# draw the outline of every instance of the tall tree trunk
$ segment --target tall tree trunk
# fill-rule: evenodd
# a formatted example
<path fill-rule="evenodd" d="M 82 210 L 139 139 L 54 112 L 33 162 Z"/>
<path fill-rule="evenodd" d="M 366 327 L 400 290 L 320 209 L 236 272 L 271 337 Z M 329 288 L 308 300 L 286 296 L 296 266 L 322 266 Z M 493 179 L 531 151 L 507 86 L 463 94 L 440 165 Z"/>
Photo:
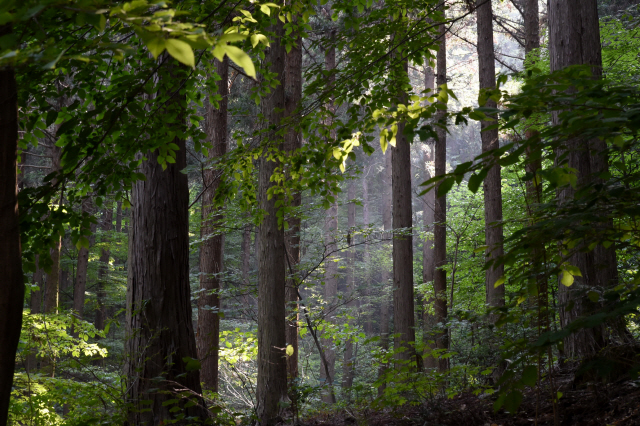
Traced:
<path fill-rule="evenodd" d="M 390 237 L 392 229 L 392 194 L 391 190 L 392 178 L 392 159 L 390 153 L 384 156 L 385 165 L 382 174 L 382 212 L 384 235 L 385 239 Z M 386 297 L 386 292 L 385 288 L 389 286 L 392 276 L 388 268 L 383 263 L 381 273 L 381 281 L 382 295 L 380 310 L 380 343 L 381 349 L 385 352 L 389 350 L 389 301 Z M 389 366 L 385 364 L 380 366 L 379 372 L 379 376 L 384 375 Z M 383 382 L 378 389 L 378 394 L 381 395 L 387 385 Z M 388 247 L 388 243 L 384 243 L 385 248 Z"/>
<path fill-rule="evenodd" d="M 215 196 L 219 186 L 218 170 L 210 166 L 203 172 L 203 183 L 205 189 L 202 195 L 202 216 L 201 237 L 203 241 L 200 250 L 200 288 L 201 292 L 198 298 L 198 318 L 197 341 L 198 353 L 201 364 L 201 379 L 205 387 L 215 392 L 218 392 L 218 379 L 220 316 L 219 311 L 221 306 L 218 292 L 221 288 L 219 275 L 223 270 L 224 235 L 218 230 L 219 223 L 222 219 L 221 209 L 213 205 Z M 216 73 L 222 78 L 217 82 L 217 94 L 220 98 L 218 110 L 207 102 L 205 120 L 205 130 L 212 148 L 209 152 L 210 159 L 220 158 L 227 153 L 228 77 L 229 59 L 225 57 L 222 62 L 215 60 Z"/>
<path fill-rule="evenodd" d="M 349 300 L 346 306 L 349 311 L 349 315 L 355 316 L 356 312 L 354 311 L 356 306 L 355 297 L 356 284 L 355 281 L 355 260 L 356 254 L 355 247 L 349 247 L 347 254 L 347 282 L 348 296 Z M 344 352 L 342 385 L 343 389 L 350 389 L 353 383 L 355 362 L 353 348 L 353 340 L 347 339 Z M 356 210 L 356 205 L 353 201 L 356 196 L 354 181 L 352 178 L 348 183 L 347 196 L 349 201 L 348 208 L 347 223 L 349 235 L 348 243 L 354 244 L 353 235 L 356 224 L 355 218 Z M 351 326 L 355 325 L 354 321 L 350 321 Z"/>
<path fill-rule="evenodd" d="M 501 285 L 496 288 L 494 284 L 504 275 L 504 265 L 497 265 L 497 259 L 504 255 L 503 244 L 501 174 L 500 165 L 495 165 L 490 169 L 483 183 L 484 197 L 485 229 L 486 259 L 490 265 L 487 269 L 485 277 L 486 295 L 486 303 L 491 307 L 503 306 L 505 302 L 505 286 Z M 493 14 L 491 1 L 477 0 L 477 26 L 478 42 L 477 47 L 479 66 L 479 75 L 480 89 L 490 90 L 495 88 L 495 60 L 493 34 Z M 482 153 L 499 148 L 499 140 L 498 129 L 484 130 L 496 122 L 490 121 L 481 121 Z M 485 106 L 489 108 L 496 108 L 496 102 L 490 98 Z M 497 316 L 492 316 L 496 320 Z"/>
<path fill-rule="evenodd" d="M 591 65 L 594 78 L 602 78 L 602 62 L 597 4 L 596 0 L 549 0 L 548 5 L 549 27 L 549 47 L 551 71 L 556 71 L 572 65 L 584 64 Z M 580 269 L 583 277 L 576 277 L 574 284 L 569 288 L 560 284 L 559 294 L 561 323 L 563 327 L 579 317 L 591 314 L 600 307 L 587 299 L 585 289 L 597 287 L 605 289 L 617 285 L 618 280 L 616 255 L 614 245 L 608 249 L 598 244 L 593 251 L 575 253 L 568 262 Z M 598 180 L 597 175 L 608 171 L 608 159 L 606 155 L 606 142 L 596 139 L 592 140 L 576 139 L 569 140 L 564 147 L 568 153 L 568 166 L 577 169 L 578 186 Z M 595 355 L 607 342 L 605 326 L 600 326 L 580 330 L 566 338 L 564 348 L 568 357 L 586 357 Z M 569 186 L 560 190 L 558 196 L 560 203 L 564 203 L 573 199 L 576 191 Z M 611 227 L 611 221 L 604 220 L 596 226 Z M 613 332 L 620 331 L 624 333 L 624 326 L 613 325 Z M 554 124 L 558 124 L 558 116 L 553 115 Z"/>
<path fill-rule="evenodd" d="M 25 288 L 23 278 L 20 239 L 17 193 L 17 155 L 18 131 L 17 86 L 13 67 L 0 68 L 0 268 L 2 275 L 0 282 L 0 350 L 0 426 L 7 423 L 10 398 L 12 388 L 16 351 L 20 336 Z M 11 27 L 8 25 L 1 25 L 0 36 L 11 35 Z"/>
<path fill-rule="evenodd" d="M 284 149 L 290 154 L 302 147 L 302 136 L 293 123 L 299 122 L 293 116 L 300 113 L 302 94 L 302 38 L 298 36 L 296 43 L 286 55 L 285 84 L 285 113 L 290 127 L 285 136 Z M 286 341 L 287 345 L 291 345 L 293 349 L 293 354 L 287 357 L 287 375 L 291 386 L 298 375 L 298 356 L 299 352 L 298 333 L 298 284 L 292 275 L 287 281 L 285 293 L 287 306 Z M 301 221 L 297 211 L 301 204 L 301 192 L 294 192 L 291 206 L 296 213 L 288 219 L 289 229 L 286 233 L 287 255 L 288 275 L 297 273 L 297 269 L 300 261 L 300 229 Z"/>
<path fill-rule="evenodd" d="M 287 398 L 287 370 L 285 349 L 286 339 L 285 335 L 286 303 L 285 292 L 286 270 L 285 243 L 283 227 L 279 225 L 276 205 L 277 197 L 268 197 L 268 189 L 274 185 L 271 179 L 277 165 L 276 161 L 269 160 L 266 151 L 260 160 L 258 205 L 266 214 L 259 228 L 259 277 L 258 300 L 258 373 L 256 397 L 257 401 L 257 415 L 260 425 L 269 425 L 276 422 L 280 412 L 281 402 Z M 281 42 L 284 32 L 283 22 L 277 21 L 272 29 L 275 34 L 265 59 L 269 66 L 269 71 L 279 82 L 284 82 L 285 49 Z M 284 118 L 285 98 L 284 86 L 280 84 L 269 95 L 264 97 L 262 101 L 263 113 L 269 127 L 277 128 Z M 273 131 L 268 136 L 268 143 L 275 148 L 282 149 L 283 145 L 282 136 Z"/>
<path fill-rule="evenodd" d="M 447 218 L 446 195 L 437 198 L 438 185 L 434 190 L 436 194 L 435 198 L 434 219 L 435 223 L 434 228 L 434 294 L 435 300 L 434 304 L 435 318 L 436 323 L 443 324 L 447 321 L 447 297 L 446 292 L 447 288 L 446 271 L 442 268 L 446 263 L 446 222 Z M 440 42 L 437 54 L 437 65 L 436 76 L 438 86 L 446 85 L 447 81 L 446 38 L 445 27 L 443 23 L 439 27 Z M 435 143 L 435 176 L 443 176 L 446 172 L 446 148 L 447 138 L 445 129 L 437 128 L 437 139 Z M 449 349 L 449 340 L 447 330 L 442 330 L 434 335 L 438 349 Z M 449 366 L 448 359 L 439 359 L 438 364 L 439 371 L 446 371 Z M 438 120 L 444 119 L 447 105 L 438 113 Z M 440 6 L 444 9 L 444 5 Z"/>
<path fill-rule="evenodd" d="M 413 278 L 412 194 L 411 189 L 411 146 L 404 132 L 405 124 L 402 120 L 397 127 L 396 146 L 391 148 L 392 168 L 392 225 L 394 232 L 392 256 L 393 260 L 393 287 L 394 321 L 394 350 L 397 361 L 396 368 L 401 369 L 406 366 L 402 363 L 411 360 L 418 362 L 415 346 L 415 320 Z M 408 63 L 404 58 L 396 70 L 396 82 L 400 88 L 407 77 Z M 406 94 L 401 88 L 396 101 L 406 104 Z M 401 234 L 395 235 L 398 229 L 403 230 Z"/>
<path fill-rule="evenodd" d="M 185 360 L 197 358 L 197 352 L 193 327 L 189 280 L 188 177 L 181 171 L 186 165 L 185 140 L 175 136 L 172 142 L 179 146 L 174 164 L 168 163 L 165 171 L 158 162 L 158 151 L 147 152 L 139 170 L 147 178 L 133 184 L 129 269 L 129 283 L 127 297 L 126 336 L 125 351 L 126 357 L 125 374 L 128 379 L 127 402 L 131 404 L 128 415 L 128 425 L 159 424 L 176 416 L 170 410 L 178 405 L 182 405 L 178 413 L 204 420 L 206 414 L 201 405 L 185 407 L 182 399 L 177 405 L 167 401 L 177 398 L 176 393 L 185 388 L 201 394 L 199 371 L 191 368 Z M 162 93 L 170 96 L 165 104 L 163 113 L 168 126 L 179 132 L 184 126 L 186 98 L 177 91 L 185 71 L 172 59 L 167 58 L 168 63 L 159 78 Z"/>
<path fill-rule="evenodd" d="M 107 311 L 105 306 L 106 292 L 106 285 L 108 280 L 110 253 L 108 245 L 110 240 L 106 233 L 111 232 L 113 225 L 113 205 L 109 203 L 103 213 L 101 228 L 104 233 L 103 235 L 101 253 L 99 260 L 97 290 L 97 306 L 94 325 L 99 330 L 103 330 L 105 326 L 106 316 Z"/>

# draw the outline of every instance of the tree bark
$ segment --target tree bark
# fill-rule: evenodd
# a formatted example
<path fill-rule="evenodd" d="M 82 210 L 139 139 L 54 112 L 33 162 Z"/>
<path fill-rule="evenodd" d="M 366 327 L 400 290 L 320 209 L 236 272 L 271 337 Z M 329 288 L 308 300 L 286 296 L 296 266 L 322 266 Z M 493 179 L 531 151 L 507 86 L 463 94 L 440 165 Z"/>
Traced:
<path fill-rule="evenodd" d="M 505 306 L 505 286 L 501 285 L 496 288 L 494 284 L 504 275 L 504 266 L 497 263 L 499 258 L 504 254 L 503 243 L 501 170 L 499 165 L 494 165 L 488 173 L 483 183 L 484 197 L 485 228 L 486 260 L 489 264 L 485 274 L 486 302 L 489 307 Z M 495 88 L 495 60 L 493 34 L 493 14 L 491 1 L 477 0 L 477 29 L 478 39 L 477 50 L 478 54 L 480 90 L 489 90 Z M 484 130 L 496 121 L 481 121 L 482 153 L 499 148 L 499 140 L 498 129 Z M 489 99 L 485 106 L 492 109 L 497 106 L 495 101 Z M 497 320 L 497 316 L 493 315 L 493 321 Z"/>
<path fill-rule="evenodd" d="M 0 353 L 0 426 L 7 423 L 10 398 L 12 388 L 16 351 L 20 336 L 25 289 L 24 285 L 22 267 L 18 208 L 17 191 L 17 161 L 18 127 L 17 87 L 14 69 L 10 67 L 0 68 L 0 267 L 2 277 L 0 284 Z M 0 28 L 0 36 L 11 34 L 11 27 L 3 24 Z"/>
<path fill-rule="evenodd" d="M 288 219 L 289 229 L 286 233 L 286 247 L 288 259 L 287 264 L 290 269 L 287 274 L 292 276 L 287 279 L 285 293 L 287 306 L 286 343 L 293 347 L 293 354 L 287 357 L 287 375 L 290 387 L 298 376 L 298 356 L 299 352 L 298 333 L 298 295 L 297 288 L 298 284 L 293 276 L 297 271 L 300 260 L 300 229 L 301 221 L 297 211 L 301 204 L 301 193 L 296 191 L 293 195 L 290 205 L 295 211 L 294 215 Z M 302 38 L 298 36 L 296 43 L 286 55 L 285 84 L 285 114 L 289 123 L 289 130 L 286 134 L 284 143 L 286 152 L 291 155 L 302 146 L 302 135 L 296 128 L 295 123 L 299 121 L 293 118 L 300 111 L 302 96 Z"/>
<path fill-rule="evenodd" d="M 205 387 L 215 392 L 218 391 L 220 312 L 221 305 L 218 293 L 221 287 L 219 275 L 223 270 L 224 234 L 218 229 L 219 223 L 223 218 L 220 209 L 213 204 L 219 185 L 218 170 L 210 165 L 203 173 L 203 184 L 205 188 L 202 195 L 202 216 L 201 237 L 203 241 L 200 250 L 200 288 L 201 292 L 198 298 L 198 318 L 197 341 L 198 353 L 201 364 L 201 379 Z M 222 78 L 217 82 L 217 93 L 221 98 L 218 109 L 207 102 L 205 120 L 205 130 L 212 147 L 209 151 L 209 159 L 218 159 L 225 155 L 227 150 L 228 83 L 229 60 L 226 56 L 222 62 L 215 60 L 216 73 Z"/>
<path fill-rule="evenodd" d="M 411 191 L 411 146 L 404 133 L 405 123 L 401 121 L 397 127 L 396 146 L 391 148 L 392 168 L 392 225 L 394 232 L 392 256 L 393 260 L 393 287 L 394 321 L 394 351 L 397 361 L 412 361 L 417 362 L 415 348 L 415 322 L 413 278 L 412 196 Z M 396 70 L 398 83 L 405 80 L 408 70 L 408 63 L 404 59 L 400 69 Z M 398 103 L 406 103 L 406 93 L 400 91 L 398 98 Z M 398 362 L 395 369 L 401 369 L 405 366 L 403 362 Z M 401 234 L 395 235 L 398 229 L 403 230 Z"/>
<path fill-rule="evenodd" d="M 437 198 L 438 186 L 432 190 L 436 192 L 434 214 L 434 276 L 434 300 L 435 322 L 444 325 L 447 320 L 447 297 L 446 292 L 447 288 L 446 271 L 442 268 L 446 263 L 446 222 L 447 218 L 446 195 Z M 447 83 L 446 37 L 445 27 L 442 23 L 439 27 L 440 42 L 437 54 L 437 66 L 436 75 L 438 87 Z M 446 147 L 447 139 L 446 130 L 438 127 L 437 132 L 438 137 L 435 143 L 435 176 L 441 176 L 446 174 Z M 449 349 L 448 331 L 445 329 L 434 335 L 437 349 Z M 438 368 L 441 372 L 447 370 L 449 366 L 448 359 L 438 359 Z M 442 121 L 446 115 L 446 104 L 444 109 L 440 110 L 437 119 Z"/>
<path fill-rule="evenodd" d="M 548 5 L 549 27 L 549 47 L 551 71 L 557 71 L 572 65 L 591 65 L 594 78 L 602 78 L 602 62 L 597 4 L 596 0 L 549 0 Z M 616 255 L 614 245 L 607 249 L 598 244 L 593 251 L 576 253 L 569 260 L 570 264 L 580 269 L 583 277 L 576 277 L 573 285 L 569 288 L 559 284 L 560 319 L 563 327 L 579 317 L 592 313 L 600 307 L 586 298 L 585 289 L 596 287 L 607 289 L 617 285 L 618 279 Z M 578 186 L 595 181 L 597 175 L 608 171 L 608 159 L 606 155 L 606 142 L 597 139 L 589 140 L 575 138 L 567 142 L 563 148 L 568 152 L 567 166 L 577 170 Z M 564 347 L 567 357 L 587 357 L 597 354 L 599 350 L 607 344 L 608 337 L 604 324 L 588 329 L 583 329 L 566 337 Z M 561 204 L 572 200 L 577 192 L 569 186 L 559 190 L 558 197 Z M 612 227 L 611 221 L 604 220 L 595 226 Z M 553 117 L 554 124 L 560 124 L 555 113 Z M 614 325 L 615 332 L 619 327 L 624 335 L 624 325 L 620 327 Z"/>
<path fill-rule="evenodd" d="M 287 370 L 285 349 L 286 339 L 285 334 L 286 300 L 285 296 L 286 266 L 284 228 L 279 225 L 277 216 L 276 197 L 269 198 L 267 192 L 275 184 L 270 180 L 277 165 L 277 161 L 269 160 L 266 151 L 260 160 L 258 205 L 266 214 L 259 227 L 259 277 L 258 300 L 258 351 L 257 414 L 260 425 L 271 425 L 277 421 L 281 410 L 281 402 L 287 398 Z M 281 42 L 284 32 L 283 23 L 278 20 L 272 29 L 275 35 L 264 61 L 269 65 L 269 70 L 279 82 L 284 82 L 285 49 Z M 263 113 L 269 127 L 277 128 L 284 118 L 285 96 L 284 86 L 281 84 L 262 100 Z M 268 136 L 268 143 L 274 148 L 283 149 L 282 136 L 273 131 Z"/>
<path fill-rule="evenodd" d="M 197 357 L 193 327 L 189 280 L 188 177 L 180 171 L 186 166 L 185 140 L 175 136 L 173 142 L 179 146 L 174 164 L 168 163 L 165 172 L 158 162 L 158 151 L 147 152 L 139 169 L 147 178 L 134 184 L 132 194 L 133 207 L 131 221 L 129 276 L 127 304 L 125 356 L 125 374 L 128 379 L 127 402 L 131 404 L 128 414 L 129 426 L 145 424 L 157 425 L 174 418 L 171 408 L 181 406 L 179 413 L 202 420 L 206 419 L 206 413 L 200 404 L 185 408 L 183 398 L 176 404 L 162 404 L 177 397 L 178 390 L 186 388 L 200 395 L 201 391 L 199 371 L 188 367 L 188 361 Z M 169 130 L 183 132 L 186 99 L 176 91 L 184 75 L 183 69 L 173 60 L 167 58 L 168 63 L 161 71 L 160 81 L 161 91 L 170 96 L 162 112 Z"/>

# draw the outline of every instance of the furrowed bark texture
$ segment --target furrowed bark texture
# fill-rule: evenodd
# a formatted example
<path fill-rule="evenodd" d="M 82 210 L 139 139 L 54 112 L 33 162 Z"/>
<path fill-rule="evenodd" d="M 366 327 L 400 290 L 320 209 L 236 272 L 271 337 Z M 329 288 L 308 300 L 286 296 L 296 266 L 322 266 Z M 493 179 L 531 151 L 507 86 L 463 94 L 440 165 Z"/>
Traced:
<path fill-rule="evenodd" d="M 219 275 L 223 270 L 224 236 L 217 227 L 218 223 L 222 220 L 221 210 L 213 205 L 217 190 L 219 185 L 218 170 L 211 166 L 203 172 L 203 184 L 206 188 L 202 195 L 201 237 L 203 241 L 200 250 L 200 288 L 201 292 L 198 298 L 198 309 L 197 340 L 198 354 L 201 365 L 201 379 L 205 387 L 215 392 L 218 391 L 219 339 L 220 323 L 219 311 L 221 306 L 218 292 L 221 288 Z M 222 78 L 217 82 L 217 93 L 221 98 L 217 109 L 207 102 L 205 120 L 205 130 L 212 148 L 209 152 L 209 159 L 215 159 L 224 156 L 227 150 L 228 74 L 228 60 L 226 56 L 222 62 L 215 60 L 216 73 Z"/>
<path fill-rule="evenodd" d="M 485 274 L 486 296 L 486 303 L 491 307 L 503 306 L 505 302 L 505 285 L 494 286 L 495 282 L 504 275 L 504 266 L 497 264 L 495 260 L 504 255 L 503 246 L 501 175 L 500 165 L 494 165 L 488 173 L 483 183 L 484 197 L 485 229 L 486 260 L 491 263 Z M 479 75 L 480 89 L 495 89 L 495 60 L 493 34 L 493 17 L 492 4 L 483 0 L 477 0 L 477 20 Z M 495 122 L 490 121 L 481 121 L 482 153 L 499 148 L 498 129 L 484 130 Z M 489 98 L 485 106 L 489 108 L 495 108 L 497 103 Z"/>
<path fill-rule="evenodd" d="M 146 179 L 133 184 L 129 268 L 129 286 L 127 294 L 126 349 L 125 373 L 128 378 L 128 402 L 132 404 L 128 414 L 128 425 L 160 425 L 180 413 L 203 421 L 207 415 L 199 404 L 188 408 L 183 406 L 185 399 L 175 395 L 179 390 L 186 388 L 200 395 L 201 388 L 198 370 L 187 371 L 186 359 L 197 358 L 190 297 L 189 272 L 188 184 L 186 175 L 180 171 L 186 166 L 185 140 L 175 136 L 173 142 L 179 146 L 174 164 L 168 163 L 165 171 L 158 162 L 158 151 L 145 153 L 147 159 L 139 166 Z M 160 76 L 161 92 L 172 95 L 165 105 L 163 114 L 168 122 L 167 127 L 179 131 L 184 124 L 183 113 L 187 100 L 176 92 L 182 74 L 178 64 L 168 58 L 169 63 L 163 68 L 164 73 Z M 164 405 L 162 403 L 178 397 L 180 403 Z M 179 405 L 181 409 L 176 413 L 170 413 L 170 409 Z"/>
<path fill-rule="evenodd" d="M 2 277 L 0 284 L 0 354 L 0 425 L 7 424 L 9 403 L 12 387 L 16 352 L 21 332 L 23 300 L 25 291 L 22 268 L 17 194 L 17 155 L 18 131 L 17 86 L 13 67 L 0 68 L 0 266 Z M 8 25 L 0 26 L 0 37 L 12 33 Z"/>
<path fill-rule="evenodd" d="M 447 319 L 447 297 L 446 292 L 447 288 L 446 271 L 440 267 L 446 265 L 446 222 L 447 218 L 446 195 L 437 198 L 437 190 L 439 186 L 433 189 L 436 191 L 434 214 L 434 282 L 434 292 L 435 298 L 434 307 L 436 323 L 444 324 Z M 440 43 L 437 55 L 437 65 L 436 76 L 438 87 L 447 83 L 446 39 L 445 27 L 442 23 L 439 27 Z M 435 143 L 435 176 L 443 176 L 446 172 L 446 133 L 445 129 L 437 128 L 438 137 Z M 448 333 L 446 329 L 434 334 L 437 349 L 449 349 Z M 438 369 L 443 372 L 449 368 L 448 359 L 439 359 L 438 364 Z M 446 110 L 440 110 L 439 120 L 444 119 Z"/>
<path fill-rule="evenodd" d="M 597 4 L 596 0 L 548 0 L 549 20 L 549 47 L 551 67 L 552 71 L 560 70 L 569 66 L 581 64 L 592 65 L 593 78 L 602 78 L 602 62 Z M 605 289 L 615 286 L 618 280 L 616 255 L 614 245 L 607 249 L 599 245 L 592 251 L 573 255 L 569 260 L 570 264 L 580 269 L 583 277 L 575 277 L 575 283 L 569 288 L 559 284 L 560 318 L 563 327 L 579 317 L 591 314 L 600 307 L 585 296 L 586 289 L 596 287 Z M 567 142 L 564 148 L 568 153 L 568 166 L 577 169 L 579 186 L 596 180 L 595 175 L 608 170 L 608 160 L 605 153 L 606 143 L 598 139 L 587 140 L 575 138 Z M 607 343 L 608 338 L 604 324 L 593 328 L 580 330 L 565 339 L 565 354 L 569 357 L 586 357 L 594 355 Z M 559 190 L 558 197 L 561 204 L 571 201 L 576 193 L 572 186 Z M 610 220 L 592 224 L 607 228 L 612 226 Z M 624 325 L 613 325 L 614 330 L 624 334 Z M 554 115 L 554 123 L 558 125 L 558 116 Z M 574 307 L 568 309 L 570 302 Z"/>
<path fill-rule="evenodd" d="M 286 400 L 287 390 L 287 372 L 285 348 L 286 341 L 285 332 L 285 296 L 286 266 L 284 234 L 283 227 L 278 224 L 276 203 L 277 197 L 267 198 L 268 189 L 274 185 L 270 180 L 277 164 L 264 156 L 260 160 L 259 183 L 259 206 L 266 214 L 259 228 L 259 245 L 258 341 L 257 415 L 260 425 L 270 425 L 277 421 L 281 408 L 281 401 Z M 284 33 L 283 24 L 278 20 L 273 29 L 275 36 L 264 60 L 269 64 L 269 70 L 280 82 L 284 81 L 285 48 L 279 43 Z M 263 113 L 269 126 L 278 127 L 284 118 L 285 96 L 283 85 L 279 85 L 263 99 Z M 274 131 L 268 136 L 270 145 L 282 149 L 281 136 Z"/>
<path fill-rule="evenodd" d="M 393 261 L 393 292 L 394 314 L 394 332 L 397 336 L 394 340 L 394 349 L 397 361 L 408 361 L 415 358 L 416 353 L 412 345 L 415 344 L 415 321 L 413 279 L 413 251 L 412 218 L 411 167 L 411 151 L 409 142 L 404 134 L 405 122 L 399 122 L 396 140 L 396 146 L 391 148 L 392 168 L 392 225 L 394 232 L 392 255 Z M 398 79 L 404 81 L 408 68 L 408 63 L 403 61 Z M 406 94 L 401 90 L 398 102 L 406 104 Z M 397 369 L 403 368 L 404 364 L 400 362 L 395 365 Z M 395 230 L 404 230 L 397 236 Z"/>
<path fill-rule="evenodd" d="M 302 134 L 296 130 L 295 125 L 298 121 L 294 116 L 299 113 L 302 96 L 302 40 L 299 36 L 296 43 L 286 55 L 285 84 L 285 114 L 288 118 L 289 129 L 285 136 L 285 151 L 292 153 L 302 147 Z M 291 385 L 298 374 L 298 354 L 299 350 L 298 337 L 298 297 L 296 280 L 292 276 L 287 279 L 285 292 L 287 308 L 286 343 L 293 347 L 293 355 L 287 357 L 287 375 Z M 290 270 L 286 271 L 288 275 L 296 273 L 300 260 L 300 229 L 301 221 L 297 213 L 288 219 L 289 229 L 286 233 L 287 265 Z M 291 207 L 295 209 L 300 207 L 302 198 L 300 192 L 294 192 Z"/>

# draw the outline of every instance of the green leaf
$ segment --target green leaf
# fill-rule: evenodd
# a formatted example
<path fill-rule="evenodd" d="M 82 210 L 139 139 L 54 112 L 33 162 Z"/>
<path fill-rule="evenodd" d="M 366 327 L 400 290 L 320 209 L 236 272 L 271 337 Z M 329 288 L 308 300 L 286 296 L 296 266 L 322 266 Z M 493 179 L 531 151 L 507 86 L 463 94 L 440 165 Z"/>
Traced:
<path fill-rule="evenodd" d="M 561 282 L 564 286 L 569 287 L 574 283 L 574 276 L 569 272 L 565 270 L 562 274 Z"/>
<path fill-rule="evenodd" d="M 183 41 L 176 39 L 167 39 L 165 42 L 166 49 L 171 56 L 180 62 L 184 64 L 193 68 L 195 67 L 195 59 L 193 51 L 190 45 Z"/>
<path fill-rule="evenodd" d="M 521 404 L 523 399 L 523 396 L 521 392 L 517 390 L 513 390 L 505 397 L 504 404 L 505 410 L 512 414 L 516 412 Z"/>
<path fill-rule="evenodd" d="M 455 182 L 455 178 L 451 177 L 448 177 L 442 181 L 438 187 L 437 192 L 437 197 L 441 197 L 445 195 L 450 191 L 453 186 Z"/>
<path fill-rule="evenodd" d="M 154 37 L 149 39 L 148 38 L 146 45 L 149 51 L 155 59 L 163 52 L 166 46 L 166 40 L 161 37 Z"/>
<path fill-rule="evenodd" d="M 234 46 L 224 45 L 223 47 L 224 51 L 229 57 L 233 62 L 240 66 L 249 77 L 255 78 L 256 74 L 255 67 L 249 55 L 242 50 Z"/>
<path fill-rule="evenodd" d="M 294 349 L 292 345 L 287 345 L 286 352 L 287 356 L 292 356 L 294 353 Z"/>
<path fill-rule="evenodd" d="M 536 366 L 530 365 L 526 367 L 525 368 L 522 375 L 522 383 L 526 385 L 527 386 L 535 386 L 537 379 L 538 371 Z"/>
<path fill-rule="evenodd" d="M 504 284 L 506 280 L 505 276 L 501 276 L 494 284 L 494 288 L 496 288 Z"/>

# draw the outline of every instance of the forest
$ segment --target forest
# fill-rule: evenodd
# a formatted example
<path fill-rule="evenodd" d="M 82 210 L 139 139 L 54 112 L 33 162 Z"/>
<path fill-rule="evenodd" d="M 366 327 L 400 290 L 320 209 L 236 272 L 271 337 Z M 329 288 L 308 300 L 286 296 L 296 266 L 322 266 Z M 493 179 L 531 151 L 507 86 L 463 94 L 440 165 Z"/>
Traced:
<path fill-rule="evenodd" d="M 0 425 L 554 425 L 640 425 L 640 0 L 1 0 L 0 5 Z"/>

